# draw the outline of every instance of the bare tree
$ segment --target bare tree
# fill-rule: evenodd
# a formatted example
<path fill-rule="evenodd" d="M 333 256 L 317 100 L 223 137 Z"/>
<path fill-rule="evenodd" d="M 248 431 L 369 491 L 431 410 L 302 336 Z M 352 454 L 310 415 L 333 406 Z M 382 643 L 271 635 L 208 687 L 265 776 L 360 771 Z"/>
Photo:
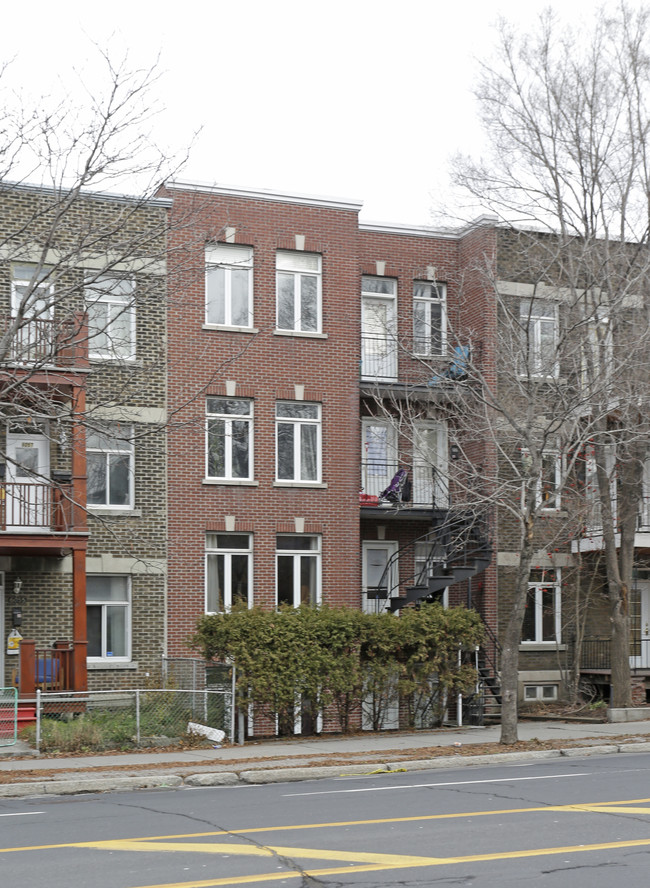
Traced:
<path fill-rule="evenodd" d="M 500 27 L 497 60 L 484 66 L 476 92 L 490 147 L 489 157 L 479 161 L 458 157 L 455 166 L 456 183 L 508 224 L 535 231 L 517 237 L 517 267 L 510 279 L 558 288 L 564 325 L 558 342 L 560 362 L 574 363 L 565 388 L 556 385 L 558 423 L 547 428 L 554 435 L 569 427 L 576 443 L 587 442 L 593 453 L 611 617 L 612 706 L 627 706 L 630 701 L 629 640 L 629 602 L 634 556 L 634 539 L 648 440 L 648 294 L 650 211 L 650 160 L 648 156 L 650 65 L 648 51 L 649 10 L 631 11 L 623 2 L 613 16 L 599 11 L 590 30 L 578 36 L 546 13 L 532 35 L 515 34 L 504 22 Z M 531 471 L 526 489 L 532 515 L 534 479 L 541 451 L 531 448 Z M 521 552 L 519 592 L 523 598 L 527 571 L 527 528 Z M 516 734 L 513 709 L 501 735 L 508 743 Z M 520 608 L 508 633 L 509 644 L 515 645 Z M 535 400 L 523 404 L 524 416 L 535 412 Z"/>

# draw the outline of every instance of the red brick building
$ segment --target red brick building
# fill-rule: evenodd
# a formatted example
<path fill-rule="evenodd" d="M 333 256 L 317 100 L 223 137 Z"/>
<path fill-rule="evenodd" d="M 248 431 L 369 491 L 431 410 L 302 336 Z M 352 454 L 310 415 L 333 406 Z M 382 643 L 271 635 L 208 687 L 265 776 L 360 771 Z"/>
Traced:
<path fill-rule="evenodd" d="M 198 616 L 227 608 L 237 599 L 265 606 L 306 601 L 375 609 L 399 609 L 410 587 L 412 601 L 450 589 L 450 603 L 471 601 L 493 622 L 497 616 L 493 570 L 476 563 L 473 592 L 466 576 L 447 574 L 447 583 L 432 589 L 430 579 L 441 557 L 439 528 L 447 522 L 454 500 L 447 479 L 455 375 L 462 375 L 462 356 L 478 333 L 488 373 L 493 319 L 482 288 L 479 266 L 495 248 L 494 228 L 487 224 L 456 234 L 399 226 L 359 225 L 359 202 L 173 183 L 166 192 L 172 199 L 168 327 L 169 465 L 169 529 L 168 654 L 184 656 Z"/>

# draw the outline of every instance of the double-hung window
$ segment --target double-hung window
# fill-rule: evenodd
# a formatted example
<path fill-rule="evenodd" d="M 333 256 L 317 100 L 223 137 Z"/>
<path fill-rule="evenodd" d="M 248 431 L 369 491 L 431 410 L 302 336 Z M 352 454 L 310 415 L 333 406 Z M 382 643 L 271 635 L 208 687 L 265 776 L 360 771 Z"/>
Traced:
<path fill-rule="evenodd" d="M 252 468 L 252 440 L 253 402 L 248 399 L 211 398 L 207 398 L 207 427 L 206 470 L 208 478 L 228 480 L 245 480 L 251 478 Z"/>
<path fill-rule="evenodd" d="M 99 359 L 117 359 L 126 360 L 135 358 L 135 309 L 134 298 L 135 284 L 131 278 L 101 275 L 86 284 L 84 291 L 88 325 L 89 352 L 91 357 Z"/>
<path fill-rule="evenodd" d="M 87 502 L 89 506 L 113 508 L 133 508 L 133 489 L 134 459 L 133 430 L 131 426 L 115 423 L 106 423 L 99 429 L 89 430 L 87 434 Z"/>
<path fill-rule="evenodd" d="M 253 290 L 253 247 L 225 244 L 217 244 L 206 249 L 206 324 L 248 328 L 252 328 L 253 322 L 252 294 Z"/>
<path fill-rule="evenodd" d="M 322 331 L 321 288 L 321 255 L 296 251 L 278 251 L 276 255 L 277 285 L 277 329 L 283 331 L 318 333 Z"/>
<path fill-rule="evenodd" d="M 557 349 L 558 339 L 558 305 L 552 301 L 540 299 L 525 299 L 520 302 L 521 358 L 521 372 L 525 375 L 541 377 L 556 377 L 559 372 Z"/>
<path fill-rule="evenodd" d="M 522 642 L 535 643 L 560 642 L 561 597 L 560 570 L 548 568 L 537 568 L 531 571 L 522 631 Z"/>
<path fill-rule="evenodd" d="M 131 599 L 129 576 L 88 575 L 86 580 L 88 656 L 89 661 L 129 661 L 131 657 Z"/>
<path fill-rule="evenodd" d="M 206 598 L 205 607 L 206 613 L 227 613 L 235 603 L 241 603 L 249 605 L 252 601 L 252 537 L 248 534 L 224 533 L 210 533 L 206 534 Z"/>
<path fill-rule="evenodd" d="M 317 482 L 321 481 L 321 405 L 295 401 L 282 401 L 276 403 L 276 433 L 277 449 L 276 460 L 278 481 Z"/>
<path fill-rule="evenodd" d="M 413 324 L 414 352 L 418 355 L 429 357 L 435 357 L 444 355 L 446 346 L 446 286 L 442 284 L 420 281 L 415 281 L 413 292 Z"/>
<path fill-rule="evenodd" d="M 297 607 L 303 604 L 317 605 L 321 602 L 321 542 L 319 536 L 301 535 L 278 535 L 276 543 L 276 604 Z"/>

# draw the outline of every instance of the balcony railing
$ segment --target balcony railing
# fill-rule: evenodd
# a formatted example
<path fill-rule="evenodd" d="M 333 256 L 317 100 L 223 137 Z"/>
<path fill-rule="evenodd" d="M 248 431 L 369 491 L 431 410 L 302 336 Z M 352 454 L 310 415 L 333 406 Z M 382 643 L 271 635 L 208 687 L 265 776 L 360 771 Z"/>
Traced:
<path fill-rule="evenodd" d="M 55 484 L 12 482 L 0 481 L 0 531 L 27 532 L 65 532 L 73 529 L 73 494 L 71 482 Z"/>
<path fill-rule="evenodd" d="M 32 367 L 46 364 L 61 366 L 88 366 L 87 328 L 85 315 L 79 312 L 59 323 L 50 319 L 36 318 L 27 320 L 13 332 L 6 361 L 15 365 Z M 5 317 L 2 326 L 5 330 L 13 323 L 13 319 Z"/>
<path fill-rule="evenodd" d="M 607 638 L 588 638 L 583 640 L 580 661 L 580 668 L 584 670 L 602 670 L 607 671 L 611 670 L 611 640 Z M 629 650 L 631 668 L 650 669 L 650 638 L 631 638 Z"/>
<path fill-rule="evenodd" d="M 21 642 L 20 651 L 19 669 L 16 678 L 19 694 L 22 698 L 34 696 L 36 689 L 51 691 L 66 691 L 74 689 L 73 673 L 74 667 L 74 645 L 66 641 L 56 642 L 53 647 L 37 648 L 34 642 L 26 639 Z"/>
<path fill-rule="evenodd" d="M 447 479 L 431 466 L 406 465 L 398 462 L 382 462 L 370 460 L 361 464 L 361 491 L 360 504 L 368 506 L 387 507 L 394 506 L 405 508 L 432 508 L 443 509 L 448 507 L 449 499 Z"/>
<path fill-rule="evenodd" d="M 382 335 L 362 334 L 361 341 L 362 348 L 361 369 L 361 378 L 386 381 L 393 381 L 397 379 L 398 367 L 398 356 L 399 346 L 394 334 L 388 332 Z"/>

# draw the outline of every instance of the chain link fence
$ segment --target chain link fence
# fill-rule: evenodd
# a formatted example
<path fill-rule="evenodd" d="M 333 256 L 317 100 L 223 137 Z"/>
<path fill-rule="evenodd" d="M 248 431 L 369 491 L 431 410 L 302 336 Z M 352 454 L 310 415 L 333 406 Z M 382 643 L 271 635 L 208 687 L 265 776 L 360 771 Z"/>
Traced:
<path fill-rule="evenodd" d="M 232 743 L 234 736 L 234 709 L 231 689 L 182 690 L 164 688 L 105 691 L 53 693 L 37 691 L 36 700 L 35 725 L 28 739 L 39 753 L 54 750 L 76 751 L 108 749 L 148 748 L 174 745 L 181 741 L 191 744 L 209 743 L 210 733 L 206 731 L 202 737 L 188 726 L 192 724 L 223 732 Z"/>
<path fill-rule="evenodd" d="M 0 688 L 0 746 L 7 746 L 15 744 L 17 739 L 17 692 L 16 688 Z"/>

